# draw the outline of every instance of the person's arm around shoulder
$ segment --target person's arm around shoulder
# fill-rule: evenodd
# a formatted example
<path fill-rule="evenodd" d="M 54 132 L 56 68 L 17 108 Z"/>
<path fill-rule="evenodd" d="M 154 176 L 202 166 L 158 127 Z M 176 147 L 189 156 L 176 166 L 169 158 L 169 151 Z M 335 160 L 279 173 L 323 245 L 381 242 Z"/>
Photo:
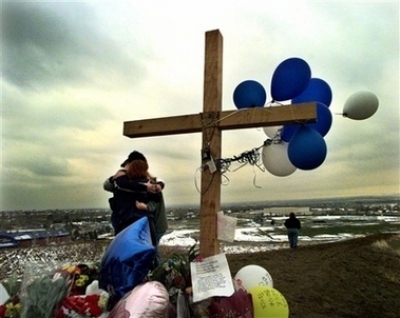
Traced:
<path fill-rule="evenodd" d="M 125 189 L 134 192 L 146 192 L 148 191 L 148 187 L 147 183 L 142 182 L 135 180 L 130 179 L 126 174 L 120 174 L 116 177 L 114 176 L 115 183 L 117 187 L 121 189 Z"/>
<path fill-rule="evenodd" d="M 106 191 L 110 192 L 114 192 L 115 187 L 114 180 L 118 177 L 126 174 L 126 170 L 124 169 L 119 169 L 114 175 L 107 178 L 103 183 L 103 189 Z"/>
<path fill-rule="evenodd" d="M 114 187 L 113 176 L 112 176 L 108 178 L 103 182 L 103 188 L 105 191 L 112 192 L 114 191 Z"/>
<path fill-rule="evenodd" d="M 135 205 L 138 210 L 148 210 L 148 204 L 142 202 L 137 201 L 136 200 Z"/>

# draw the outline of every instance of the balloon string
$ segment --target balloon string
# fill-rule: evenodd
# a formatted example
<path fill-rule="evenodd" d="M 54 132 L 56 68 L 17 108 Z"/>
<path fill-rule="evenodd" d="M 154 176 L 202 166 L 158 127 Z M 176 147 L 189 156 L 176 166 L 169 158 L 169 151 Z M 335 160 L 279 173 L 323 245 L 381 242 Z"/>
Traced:
<path fill-rule="evenodd" d="M 221 184 L 225 185 L 230 183 L 229 178 L 225 174 L 229 169 L 231 162 L 237 161 L 242 164 L 231 172 L 235 172 L 243 167 L 247 164 L 251 164 L 253 167 L 253 185 L 258 188 L 262 188 L 256 184 L 256 177 L 255 173 L 254 166 L 257 166 L 263 173 L 265 170 L 260 162 L 260 149 L 272 142 L 280 141 L 280 132 L 271 140 L 267 139 L 261 146 L 257 147 L 250 151 L 244 152 L 239 156 L 235 156 L 232 158 L 220 158 L 214 159 L 214 161 L 218 171 L 225 180 L 225 182 L 221 180 Z M 208 123 L 208 127 L 213 126 L 215 127 L 217 122 L 219 122 L 239 113 L 243 109 L 239 109 L 231 113 L 226 116 L 212 122 L 210 120 Z M 194 177 L 194 182 L 196 190 L 201 194 L 201 190 L 198 184 L 196 175 L 202 171 L 203 167 L 201 167 L 196 170 Z M 205 192 L 207 192 L 210 185 L 208 185 Z M 266 110 L 267 112 L 271 113 L 270 111 Z"/>
<path fill-rule="evenodd" d="M 253 185 L 257 188 L 261 189 L 262 187 L 257 185 L 256 182 L 257 175 L 254 169 L 254 165 L 253 167 Z"/>
<path fill-rule="evenodd" d="M 202 171 L 202 169 L 201 168 L 197 168 L 195 172 L 194 179 L 194 184 L 196 189 L 198 193 L 201 193 L 201 190 L 198 185 L 197 181 L 197 177 L 196 175 L 197 173 Z"/>
<path fill-rule="evenodd" d="M 234 115 L 235 115 L 240 112 L 240 109 L 239 109 L 235 111 L 230 114 L 215 121 L 215 123 L 219 122 L 228 118 Z"/>
<path fill-rule="evenodd" d="M 228 118 L 239 113 L 240 112 L 246 110 L 248 110 L 248 108 L 241 108 L 243 109 L 239 109 L 231 113 L 226 116 L 219 119 L 215 121 L 215 124 Z M 267 113 L 271 113 L 270 111 L 266 110 Z M 253 107 L 254 110 L 257 107 Z"/>
<path fill-rule="evenodd" d="M 202 173 L 204 168 L 204 166 L 197 168 L 194 177 L 194 181 L 195 187 L 198 192 L 198 193 L 202 194 L 202 192 L 198 185 L 197 180 L 196 174 L 199 172 Z M 214 174 L 213 174 L 209 182 L 206 187 L 205 192 L 204 190 L 203 194 L 207 192 L 209 189 L 213 180 L 214 176 Z"/>
<path fill-rule="evenodd" d="M 228 185 L 230 183 L 230 179 L 224 174 L 221 175 L 221 176 L 223 179 L 221 179 L 221 184 L 224 185 Z M 224 179 L 226 180 L 224 182 L 223 178 Z"/>

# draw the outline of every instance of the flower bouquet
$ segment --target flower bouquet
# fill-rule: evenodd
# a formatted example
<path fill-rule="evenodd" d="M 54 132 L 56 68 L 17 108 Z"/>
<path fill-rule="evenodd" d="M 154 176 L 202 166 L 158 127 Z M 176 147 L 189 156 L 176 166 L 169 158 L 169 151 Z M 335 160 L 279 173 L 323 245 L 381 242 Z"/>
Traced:
<path fill-rule="evenodd" d="M 20 290 L 9 292 L 12 296 L 4 304 L 0 306 L 0 318 L 73 318 L 88 317 L 95 318 L 108 316 L 105 309 L 108 301 L 108 293 L 99 289 L 96 285 L 98 274 L 98 264 L 77 264 L 79 265 L 48 263 L 29 263 L 26 266 Z M 92 293 L 87 294 L 88 290 Z M 8 284 L 12 287 L 13 284 Z"/>
<path fill-rule="evenodd" d="M 13 296 L 15 297 L 10 298 L 6 303 L 0 306 L 0 318 L 19 318 L 21 315 L 21 307 L 20 300 L 18 296 Z"/>
<path fill-rule="evenodd" d="M 174 253 L 164 261 L 150 273 L 149 278 L 151 280 L 157 281 L 163 284 L 169 293 L 170 299 L 170 306 L 169 317 L 180 318 L 192 317 L 193 315 L 192 309 L 190 305 L 191 297 L 191 285 L 190 263 L 198 257 L 199 251 L 194 244 L 189 250 L 187 254 Z"/>
<path fill-rule="evenodd" d="M 21 317 L 24 318 L 35 318 L 39 317 L 44 318 L 52 318 L 56 312 L 63 299 L 68 295 L 71 289 L 74 278 L 72 274 L 56 264 L 48 263 L 29 263 L 26 265 L 22 283 L 20 296 L 22 308 Z"/>

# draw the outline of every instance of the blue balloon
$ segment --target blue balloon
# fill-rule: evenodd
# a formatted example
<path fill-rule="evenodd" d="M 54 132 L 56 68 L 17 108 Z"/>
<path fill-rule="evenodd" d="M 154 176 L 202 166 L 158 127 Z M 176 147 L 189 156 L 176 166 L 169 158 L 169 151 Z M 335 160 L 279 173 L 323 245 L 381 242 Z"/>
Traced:
<path fill-rule="evenodd" d="M 114 294 L 114 301 L 118 301 L 128 292 L 141 283 L 148 274 L 153 262 L 155 255 L 155 248 L 152 244 L 149 225 L 147 217 L 143 217 L 129 226 L 117 235 L 108 247 L 102 259 L 99 274 L 99 287 L 107 291 L 111 288 Z"/>
<path fill-rule="evenodd" d="M 313 123 L 303 124 L 317 131 L 323 137 L 328 133 L 331 127 L 332 123 L 332 115 L 330 110 L 324 103 L 317 102 L 316 105 L 317 117 L 317 121 Z M 289 125 L 284 125 L 281 134 L 281 139 L 287 142 L 289 142 L 292 137 L 296 132 L 302 124 L 291 124 Z"/>
<path fill-rule="evenodd" d="M 288 125 L 284 125 L 282 129 L 280 138 L 284 141 L 286 142 L 290 142 L 291 139 L 294 134 L 295 134 L 302 124 L 286 124 Z"/>
<path fill-rule="evenodd" d="M 301 94 L 307 87 L 311 78 L 311 70 L 308 64 L 303 59 L 297 58 L 289 58 L 280 63 L 273 73 L 271 83 L 271 95 L 274 101 L 280 101 L 289 100 Z"/>
<path fill-rule="evenodd" d="M 291 139 L 288 146 L 288 156 L 290 161 L 293 165 L 299 169 L 306 170 L 311 170 L 316 168 L 320 166 L 324 161 L 326 157 L 327 153 L 327 147 L 324 138 L 315 130 L 304 125 L 302 125 Z"/>
<path fill-rule="evenodd" d="M 238 109 L 254 107 L 264 107 L 267 97 L 266 92 L 264 88 L 259 82 L 252 80 L 247 80 L 240 83 L 235 89 L 233 95 L 233 100 L 235 105 Z"/>
<path fill-rule="evenodd" d="M 328 107 L 330 106 L 332 99 L 332 92 L 330 87 L 324 80 L 317 78 L 311 78 L 307 87 L 304 92 L 300 95 L 293 98 L 292 101 L 293 104 L 299 103 L 310 102 L 320 102 L 324 104 Z"/>

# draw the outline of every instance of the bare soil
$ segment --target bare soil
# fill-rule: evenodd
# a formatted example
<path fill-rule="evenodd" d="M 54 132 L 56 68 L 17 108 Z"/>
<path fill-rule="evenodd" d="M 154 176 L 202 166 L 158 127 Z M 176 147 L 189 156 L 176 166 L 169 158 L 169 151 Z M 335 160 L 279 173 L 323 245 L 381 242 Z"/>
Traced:
<path fill-rule="evenodd" d="M 289 306 L 290 318 L 382 318 L 386 317 L 400 318 L 400 234 L 378 234 L 372 236 L 333 243 L 303 246 L 299 246 L 296 250 L 284 249 L 258 253 L 246 254 L 231 254 L 227 256 L 232 275 L 245 265 L 252 264 L 260 265 L 268 271 L 273 278 L 274 286 L 286 299 Z"/>

